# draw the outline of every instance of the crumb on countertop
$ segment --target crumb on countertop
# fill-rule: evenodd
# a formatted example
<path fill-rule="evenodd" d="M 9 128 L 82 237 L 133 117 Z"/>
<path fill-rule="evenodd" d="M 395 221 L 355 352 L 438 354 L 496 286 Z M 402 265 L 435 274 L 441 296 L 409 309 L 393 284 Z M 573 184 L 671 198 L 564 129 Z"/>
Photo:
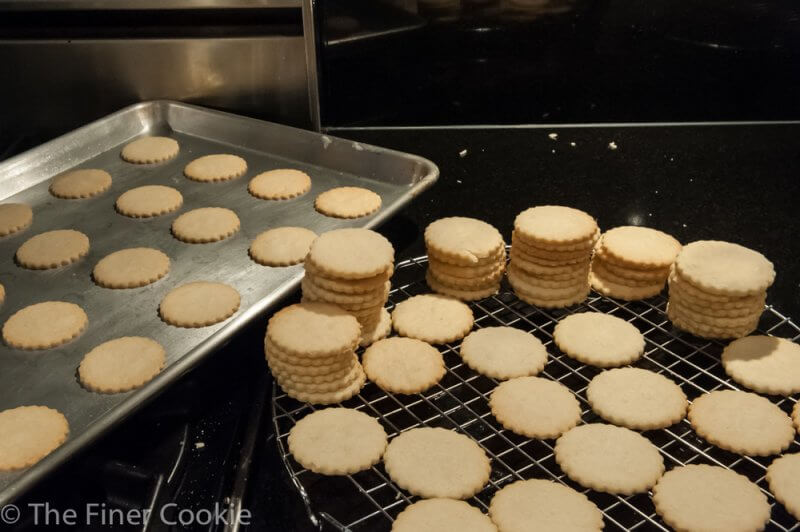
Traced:
<path fill-rule="evenodd" d="M 459 154 L 460 157 L 463 158 L 468 154 L 468 150 L 466 149 L 464 149 L 460 151 Z"/>
<path fill-rule="evenodd" d="M 195 442 L 194 447 L 197 449 L 201 449 L 205 447 L 205 443 L 203 442 Z"/>
<path fill-rule="evenodd" d="M 608 148 L 611 150 L 616 150 L 618 147 L 618 145 L 613 141 L 608 144 Z"/>
<path fill-rule="evenodd" d="M 553 132 L 554 133 L 549 133 L 548 136 L 551 140 L 557 140 L 558 138 L 558 134 Z"/>

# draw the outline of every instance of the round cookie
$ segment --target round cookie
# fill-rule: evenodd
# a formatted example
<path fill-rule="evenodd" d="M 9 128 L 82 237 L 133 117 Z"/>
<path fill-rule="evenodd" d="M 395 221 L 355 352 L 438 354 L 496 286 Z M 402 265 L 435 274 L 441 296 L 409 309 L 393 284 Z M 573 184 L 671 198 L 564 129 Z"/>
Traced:
<path fill-rule="evenodd" d="M 55 268 L 71 264 L 87 254 L 90 246 L 88 236 L 76 230 L 55 230 L 38 234 L 30 238 L 18 248 L 15 257 L 20 266 L 31 269 L 46 269 Z"/>
<path fill-rule="evenodd" d="M 443 344 L 452 342 L 463 338 L 472 328 L 474 321 L 473 313 L 467 305 L 455 299 L 440 295 L 426 294 L 412 297 L 396 305 L 392 315 L 393 327 L 400 335 L 418 339 L 433 344 Z"/>
<path fill-rule="evenodd" d="M 679 386 L 671 380 L 654 372 L 638 368 L 619 368 L 601 372 L 593 378 L 586 390 L 587 399 L 593 410 L 605 420 L 613 424 L 637 430 L 649 430 L 668 427 L 681 420 L 685 416 L 688 405 L 687 398 Z"/>
<path fill-rule="evenodd" d="M 585 212 L 569 207 L 548 205 L 530 208 L 520 213 L 516 218 L 514 224 L 514 230 L 517 236 L 529 243 L 560 244 L 573 244 L 592 238 L 598 229 L 596 221 Z"/>
<path fill-rule="evenodd" d="M 477 508 L 463 501 L 442 498 L 420 500 L 406 507 L 397 517 L 392 526 L 392 532 L 437 532 L 448 531 L 471 532 L 497 532 L 497 528 L 488 516 L 484 514 Z"/>
<path fill-rule="evenodd" d="M 391 316 L 385 308 L 381 308 L 380 315 L 374 326 L 368 327 L 362 327 L 361 337 L 359 343 L 360 347 L 366 347 L 389 336 L 392 327 Z"/>
<path fill-rule="evenodd" d="M 235 155 L 227 154 L 214 154 L 200 157 L 190 162 L 184 169 L 184 175 L 191 180 L 203 182 L 214 182 L 225 181 L 242 176 L 247 171 L 247 164 L 244 159 Z"/>
<path fill-rule="evenodd" d="M 644 492 L 650 489 L 662 475 L 664 471 L 664 463 L 659 451 L 649 440 L 637 433 L 628 429 L 605 424 L 594 423 L 575 427 L 564 434 L 557 440 L 554 450 L 555 460 L 568 477 L 582 486 L 601 492 L 628 495 Z"/>
<path fill-rule="evenodd" d="M 779 453 L 789 447 L 794 438 L 795 432 L 790 418 L 777 406 L 764 397 L 752 393 L 730 390 L 724 390 L 707 393 L 695 399 L 688 412 L 688 419 L 698 435 L 717 447 L 739 454 L 754 456 L 766 456 Z"/>
<path fill-rule="evenodd" d="M 0 205 L 0 237 L 10 235 L 28 227 L 32 223 L 33 217 L 32 209 L 28 205 L 17 203 L 8 203 Z"/>
<path fill-rule="evenodd" d="M 796 519 L 800 520 L 800 453 L 788 454 L 775 459 L 767 469 L 766 477 L 770 491 L 775 497 Z"/>
<path fill-rule="evenodd" d="M 556 438 L 579 423 L 581 415 L 580 405 L 570 390 L 561 384 L 550 380 L 532 376 L 514 378 L 500 384 L 492 391 L 489 402 L 492 413 L 501 425 L 512 432 L 531 438 L 544 439 Z"/>
<path fill-rule="evenodd" d="M 515 287 L 515 291 L 519 299 L 531 305 L 542 308 L 563 308 L 578 304 L 584 301 L 589 295 L 589 287 L 573 296 L 560 299 L 540 299 L 537 294 L 523 291 Z"/>
<path fill-rule="evenodd" d="M 240 229 L 240 221 L 235 212 L 226 208 L 212 207 L 189 210 L 174 220 L 171 227 L 172 233 L 177 239 L 189 243 L 205 243 L 218 241 L 229 237 Z"/>
<path fill-rule="evenodd" d="M 300 391 L 290 388 L 285 389 L 286 394 L 296 400 L 313 404 L 331 404 L 340 403 L 351 398 L 359 393 L 365 382 L 366 377 L 359 364 L 357 367 L 358 374 L 355 380 L 345 388 L 334 392 L 312 392 Z"/>
<path fill-rule="evenodd" d="M 2 333 L 4 341 L 11 347 L 28 350 L 52 348 L 65 343 L 80 335 L 86 328 L 88 324 L 88 318 L 85 312 L 77 305 L 71 303 L 56 301 L 48 301 L 27 306 L 13 314 L 3 325 Z"/>
<path fill-rule="evenodd" d="M 237 290 L 227 284 L 212 282 L 198 281 L 184 284 L 172 290 L 165 295 L 159 306 L 159 312 L 163 320 L 169 324 L 180 327 L 193 328 L 208 326 L 223 321 L 233 315 L 239 307 L 241 299 Z"/>
<path fill-rule="evenodd" d="M 317 270 L 323 275 L 341 279 L 361 279 L 378 276 L 392 267 L 394 258 L 394 250 L 390 242 L 380 234 L 367 229 L 355 228 L 346 228 L 326 232 L 319 236 L 312 244 L 307 257 L 307 261 L 313 270 Z"/>
<path fill-rule="evenodd" d="M 460 289 L 447 286 L 440 282 L 432 275 L 430 268 L 426 273 L 426 282 L 431 289 L 440 294 L 464 301 L 477 301 L 498 293 L 500 284 L 499 279 L 487 288 L 466 288 Z"/>
<path fill-rule="evenodd" d="M 148 285 L 164 277 L 168 273 L 170 266 L 170 260 L 168 256 L 159 250 L 148 248 L 130 248 L 113 252 L 102 259 L 95 265 L 92 275 L 98 285 L 108 288 L 133 288 Z"/>
<path fill-rule="evenodd" d="M 328 357 L 352 350 L 359 340 L 360 334 L 360 326 L 354 316 L 334 305 L 323 303 L 300 303 L 283 308 L 270 318 L 267 329 L 267 338 L 279 349 L 287 354 L 310 358 Z"/>
<path fill-rule="evenodd" d="M 288 266 L 303 262 L 310 248 L 311 244 L 318 236 L 313 231 L 299 227 L 282 227 L 261 232 L 253 241 L 248 252 L 255 262 L 267 266 Z"/>
<path fill-rule="evenodd" d="M 464 217 L 449 217 L 436 220 L 427 226 L 424 233 L 424 238 L 427 249 L 434 251 L 437 256 L 445 256 L 466 264 L 476 264 L 482 259 L 496 256 L 498 249 L 504 246 L 503 238 L 497 229 L 485 222 L 476 219 Z"/>
<path fill-rule="evenodd" d="M 345 186 L 328 190 L 317 196 L 314 204 L 317 211 L 327 216 L 346 219 L 367 216 L 379 210 L 382 204 L 381 197 L 376 193 L 364 188 L 358 187 Z"/>
<path fill-rule="evenodd" d="M 675 266 L 677 273 L 700 290 L 713 294 L 733 296 L 743 296 L 757 294 L 767 289 L 774 282 L 775 272 L 772 263 L 760 253 L 736 244 L 720 241 L 697 241 L 686 245 L 676 259 Z"/>
<path fill-rule="evenodd" d="M 159 136 L 150 136 L 140 138 L 127 144 L 121 151 L 121 156 L 123 160 L 136 164 L 146 164 L 162 162 L 174 158 L 179 153 L 179 146 L 178 142 L 171 138 Z"/>
<path fill-rule="evenodd" d="M 501 532 L 528 532 L 533 529 L 546 531 L 575 532 L 600 532 L 603 528 L 603 514 L 586 496 L 562 484 L 542 479 L 528 479 L 514 482 L 502 488 L 493 496 L 489 508 L 489 515 Z"/>
<path fill-rule="evenodd" d="M 64 415 L 54 409 L 42 406 L 23 406 L 0 412 L 0 471 L 14 471 L 33 465 L 61 445 L 67 438 L 69 431 L 69 425 Z"/>
<path fill-rule="evenodd" d="M 533 284 L 514 268 L 510 268 L 508 272 L 508 279 L 514 290 L 539 298 L 546 300 L 560 300 L 574 297 L 578 294 L 583 293 L 586 289 L 586 280 L 583 278 L 577 278 L 575 283 L 565 286 L 553 287 L 541 286 Z"/>
<path fill-rule="evenodd" d="M 389 444 L 384 455 L 384 467 L 390 478 L 400 487 L 415 495 L 425 498 L 440 498 L 465 499 L 480 491 L 489 479 L 491 468 L 489 460 L 482 448 L 469 437 L 447 429 L 425 427 L 411 429 L 395 437 Z"/>
<path fill-rule="evenodd" d="M 771 509 L 766 497 L 757 486 L 744 476 L 718 466 L 690 464 L 672 469 L 663 476 L 652 490 L 652 498 L 656 511 L 665 523 L 676 530 L 742 532 L 753 532 L 762 530 L 769 520 Z"/>
<path fill-rule="evenodd" d="M 112 181 L 111 175 L 107 171 L 96 169 L 80 169 L 64 173 L 54 178 L 50 185 L 49 190 L 53 196 L 65 199 L 76 199 L 93 197 L 102 193 L 110 188 Z"/>
<path fill-rule="evenodd" d="M 737 339 L 723 349 L 721 360 L 726 373 L 736 382 L 758 392 L 771 395 L 789 395 L 800 392 L 800 345 L 786 339 L 759 335 Z"/>
<path fill-rule="evenodd" d="M 294 169 L 277 169 L 261 173 L 254 177 L 248 184 L 248 191 L 254 196 L 261 199 L 272 200 L 280 200 L 293 198 L 307 193 L 311 187 L 311 178 L 304 172 Z"/>
<path fill-rule="evenodd" d="M 469 334 L 461 344 L 460 354 L 466 365 L 481 374 L 491 378 L 503 380 L 538 374 L 547 362 L 547 350 L 539 339 L 531 334 L 513 327 L 485 327 Z"/>
<path fill-rule="evenodd" d="M 78 376 L 81 384 L 89 390 L 105 393 L 116 393 L 128 391 L 142 386 L 156 376 L 165 365 L 165 351 L 159 343 L 151 339 L 143 337 L 121 337 L 103 343 L 94 348 L 85 355 L 78 368 Z"/>
<path fill-rule="evenodd" d="M 606 231 L 601 238 L 600 245 L 605 253 L 610 256 L 611 260 L 619 264 L 649 269 L 664 268 L 670 266 L 681 249 L 681 244 L 669 234 L 651 228 L 635 226 L 622 226 Z"/>
<path fill-rule="evenodd" d="M 627 301 L 634 301 L 651 297 L 658 295 L 664 289 L 664 280 L 658 282 L 642 286 L 631 286 L 614 282 L 603 277 L 593 270 L 589 274 L 589 280 L 592 287 L 598 292 L 606 296 Z"/>
<path fill-rule="evenodd" d="M 172 187 L 157 185 L 147 185 L 131 189 L 120 195 L 116 201 L 115 206 L 119 213 L 129 217 L 138 218 L 145 218 L 159 216 L 179 209 L 183 203 L 183 198 L 180 192 Z"/>
<path fill-rule="evenodd" d="M 445 372 L 444 360 L 440 352 L 429 344 L 413 338 L 395 337 L 377 341 L 366 349 L 362 357 L 362 362 L 366 376 L 381 388 L 392 393 L 409 394 L 421 393 L 437 383 L 443 376 Z"/>
<path fill-rule="evenodd" d="M 644 351 L 645 343 L 644 338 L 635 326 L 618 317 L 598 312 L 583 312 L 569 315 L 557 324 L 553 333 L 554 342 L 565 354 L 583 363 L 599 367 L 612 367 L 626 365 L 640 358 Z"/>

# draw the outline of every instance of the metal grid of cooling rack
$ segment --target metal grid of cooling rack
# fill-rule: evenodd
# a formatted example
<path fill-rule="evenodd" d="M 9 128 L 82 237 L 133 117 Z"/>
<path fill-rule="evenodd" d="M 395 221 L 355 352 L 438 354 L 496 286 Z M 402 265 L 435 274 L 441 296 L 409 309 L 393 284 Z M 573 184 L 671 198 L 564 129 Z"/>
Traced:
<path fill-rule="evenodd" d="M 467 501 L 486 512 L 494 492 L 512 481 L 536 477 L 559 481 L 587 495 L 604 513 L 606 530 L 669 530 L 656 514 L 648 493 L 620 497 L 591 491 L 572 482 L 560 469 L 553 456 L 554 440 L 537 440 L 515 435 L 498 424 L 489 411 L 488 395 L 499 381 L 477 374 L 461 362 L 458 351 L 461 342 L 440 346 L 448 370 L 440 383 L 420 395 L 394 395 L 369 382 L 357 396 L 341 404 L 379 418 L 390 439 L 404 430 L 420 426 L 439 426 L 465 433 L 480 444 L 492 460 L 492 473 L 487 487 Z M 726 375 L 718 359 L 725 343 L 701 339 L 674 329 L 665 314 L 666 298 L 662 295 L 643 301 L 621 302 L 593 293 L 583 304 L 566 309 L 545 310 L 523 303 L 504 285 L 499 294 L 471 304 L 477 327 L 509 325 L 532 333 L 546 344 L 550 357 L 541 375 L 566 385 L 577 397 L 582 407 L 582 422 L 602 421 L 590 408 L 584 396 L 587 385 L 602 370 L 585 365 L 562 354 L 552 342 L 552 330 L 559 320 L 570 313 L 591 310 L 612 314 L 633 323 L 646 337 L 646 354 L 633 365 L 657 372 L 677 381 L 690 400 L 715 389 L 740 389 Z M 394 485 L 380 463 L 366 471 L 342 477 L 325 477 L 304 469 L 289 454 L 286 439 L 294 423 L 318 407 L 295 401 L 273 386 L 273 418 L 279 451 L 290 479 L 304 500 L 311 523 L 322 530 L 324 523 L 340 530 L 365 531 L 388 530 L 397 514 L 417 499 Z M 772 458 L 746 457 L 718 449 L 696 436 L 686 419 L 671 427 L 642 433 L 660 449 L 667 469 L 689 463 L 707 463 L 726 467 L 750 478 L 765 492 L 773 509 L 767 531 L 800 531 L 800 525 L 769 493 L 764 473 Z M 388 308 L 414 295 L 430 292 L 423 280 L 428 259 L 423 256 L 397 264 Z M 766 307 L 758 332 L 800 340 L 800 327 L 771 307 Z M 780 407 L 789 414 L 797 398 L 770 397 Z M 796 437 L 788 452 L 800 452 L 800 438 Z"/>

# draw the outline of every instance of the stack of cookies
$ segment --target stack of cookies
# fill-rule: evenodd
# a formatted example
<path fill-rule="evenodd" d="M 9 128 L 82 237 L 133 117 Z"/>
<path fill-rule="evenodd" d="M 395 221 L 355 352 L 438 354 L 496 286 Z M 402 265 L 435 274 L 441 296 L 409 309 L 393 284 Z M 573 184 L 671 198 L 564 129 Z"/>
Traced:
<path fill-rule="evenodd" d="M 666 283 L 670 268 L 681 248 L 681 244 L 672 236 L 654 229 L 635 226 L 623 226 L 606 231 L 597 243 L 591 266 L 590 280 L 593 288 L 600 293 L 610 297 L 629 301 L 647 298 L 659 294 Z"/>
<path fill-rule="evenodd" d="M 429 266 L 426 276 L 427 283 L 433 291 L 465 301 L 478 300 L 497 293 L 505 270 L 506 257 L 504 240 L 496 228 L 480 220 L 463 217 L 450 217 L 436 220 L 427 227 L 424 235 L 429 261 Z"/>
<path fill-rule="evenodd" d="M 736 244 L 719 241 L 697 241 L 685 246 L 678 255 L 669 278 L 669 300 L 667 308 L 667 315 L 674 325 L 697 336 L 708 338 L 738 338 L 747 335 L 756 328 L 766 300 L 766 291 L 774 280 L 775 272 L 772 263 L 760 253 Z"/>
<path fill-rule="evenodd" d="M 361 329 L 358 322 L 353 316 L 336 306 L 322 303 L 302 303 L 289 306 L 278 312 L 269 320 L 265 340 L 265 353 L 268 364 L 276 380 L 286 394 L 298 400 L 318 404 L 339 403 L 357 394 L 365 382 L 365 374 L 354 351 L 359 341 Z"/>
<path fill-rule="evenodd" d="M 540 206 L 525 210 L 516 217 L 512 239 L 511 258 L 508 269 L 509 282 L 519 298 L 530 304 L 546 308 L 566 307 L 583 301 L 589 294 L 589 272 L 592 250 L 599 236 L 599 229 L 596 222 L 589 214 L 576 209 L 560 206 Z"/>
<path fill-rule="evenodd" d="M 380 234 L 367 229 L 350 228 L 330 231 L 321 235 L 312 242 L 309 252 L 304 262 L 305 276 L 302 282 L 303 302 L 322 302 L 336 305 L 355 316 L 361 326 L 361 345 L 366 346 L 389 335 L 392 320 L 384 308 L 390 289 L 390 278 L 393 272 L 394 250 L 389 241 Z"/>

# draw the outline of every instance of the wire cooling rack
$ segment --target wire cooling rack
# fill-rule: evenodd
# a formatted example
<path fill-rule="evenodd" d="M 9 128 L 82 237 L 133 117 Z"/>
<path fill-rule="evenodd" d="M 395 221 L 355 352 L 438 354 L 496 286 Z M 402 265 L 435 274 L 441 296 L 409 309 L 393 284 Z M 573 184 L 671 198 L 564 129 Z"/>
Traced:
<path fill-rule="evenodd" d="M 488 486 L 467 501 L 486 512 L 493 495 L 502 487 L 518 479 L 543 478 L 561 482 L 585 494 L 603 511 L 606 530 L 669 530 L 656 514 L 649 493 L 621 496 L 599 493 L 581 487 L 566 477 L 553 458 L 554 440 L 529 439 L 504 429 L 491 415 L 487 397 L 498 381 L 478 374 L 462 363 L 458 353 L 461 342 L 440 346 L 448 370 L 439 384 L 419 395 L 394 395 L 369 382 L 357 396 L 341 404 L 379 418 L 390 439 L 404 430 L 421 426 L 438 426 L 464 433 L 479 443 L 491 458 L 492 470 Z M 505 325 L 531 332 L 546 344 L 550 357 L 541 375 L 566 385 L 581 402 L 583 423 L 602 421 L 590 408 L 584 394 L 591 379 L 601 371 L 564 356 L 551 341 L 554 325 L 568 314 L 589 310 L 609 313 L 631 322 L 645 335 L 646 353 L 634 366 L 651 370 L 677 381 L 690 400 L 716 389 L 740 389 L 726 375 L 719 360 L 724 343 L 701 339 L 675 329 L 666 318 L 666 298 L 662 295 L 642 301 L 621 302 L 593 293 L 583 304 L 566 309 L 546 310 L 521 302 L 505 284 L 499 294 L 471 304 L 476 328 Z M 388 530 L 398 513 L 417 500 L 391 482 L 381 463 L 363 472 L 341 477 L 326 477 L 302 468 L 288 452 L 287 435 L 295 422 L 319 407 L 294 401 L 273 385 L 273 418 L 279 451 L 289 477 L 305 503 L 311 524 L 321 529 L 326 524 L 340 530 L 365 531 Z M 747 457 L 724 451 L 699 438 L 685 419 L 671 427 L 642 433 L 659 448 L 668 468 L 691 463 L 708 463 L 732 469 L 757 483 L 773 506 L 768 531 L 800 531 L 800 524 L 770 495 L 764 474 L 773 457 Z M 425 256 L 398 263 L 392 282 L 394 286 L 389 298 L 388 308 L 414 295 L 430 292 L 424 281 L 427 260 Z M 799 341 L 800 327 L 768 305 L 760 321 L 759 332 Z M 770 397 L 777 405 L 789 414 L 797 398 Z M 796 437 L 788 452 L 800 452 L 800 438 Z"/>

